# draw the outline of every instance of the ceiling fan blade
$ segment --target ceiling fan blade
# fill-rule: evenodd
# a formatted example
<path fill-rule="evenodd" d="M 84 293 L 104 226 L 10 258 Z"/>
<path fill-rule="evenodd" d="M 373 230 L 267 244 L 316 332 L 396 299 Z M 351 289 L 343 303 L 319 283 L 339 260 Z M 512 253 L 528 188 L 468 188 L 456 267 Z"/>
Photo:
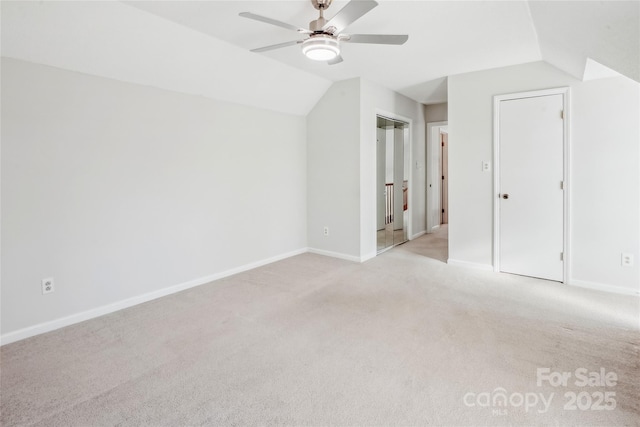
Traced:
<path fill-rule="evenodd" d="M 239 16 L 263 22 L 291 30 L 301 33 L 307 34 L 311 33 L 309 30 L 302 28 L 280 21 L 270 18 L 248 12 L 241 12 Z"/>
<path fill-rule="evenodd" d="M 338 55 L 337 57 L 327 62 L 328 65 L 334 65 L 343 62 L 343 57 L 342 59 L 341 55 Z"/>
<path fill-rule="evenodd" d="M 259 48 L 253 49 L 252 48 L 251 52 L 263 52 L 277 49 L 302 43 L 301 39 L 300 41 L 290 41 L 282 43 L 267 46 Z"/>
<path fill-rule="evenodd" d="M 371 34 L 353 34 L 340 39 L 342 41 L 352 43 L 361 43 L 380 44 L 401 45 L 405 43 L 408 39 L 408 35 L 393 35 Z"/>
<path fill-rule="evenodd" d="M 354 22 L 379 4 L 375 1 L 371 0 L 351 0 L 348 4 L 343 7 L 337 14 L 322 27 L 322 30 L 325 31 L 332 27 L 336 29 L 331 31 L 333 34 L 337 34 L 344 30 L 349 25 Z"/>

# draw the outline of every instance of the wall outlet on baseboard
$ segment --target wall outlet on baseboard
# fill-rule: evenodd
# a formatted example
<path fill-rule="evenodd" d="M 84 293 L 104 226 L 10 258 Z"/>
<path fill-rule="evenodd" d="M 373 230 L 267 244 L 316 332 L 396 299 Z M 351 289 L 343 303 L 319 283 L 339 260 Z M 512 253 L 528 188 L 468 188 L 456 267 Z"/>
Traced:
<path fill-rule="evenodd" d="M 328 226 L 324 226 L 323 231 L 323 235 L 325 236 L 329 236 L 329 228 Z"/>
<path fill-rule="evenodd" d="M 41 283 L 42 289 L 42 295 L 54 292 L 55 288 L 54 287 L 54 282 L 53 278 L 45 278 L 47 279 L 42 279 Z"/>
<path fill-rule="evenodd" d="M 622 253 L 621 256 L 621 265 L 624 267 L 632 267 L 634 263 L 634 258 L 633 254 L 627 253 Z"/>

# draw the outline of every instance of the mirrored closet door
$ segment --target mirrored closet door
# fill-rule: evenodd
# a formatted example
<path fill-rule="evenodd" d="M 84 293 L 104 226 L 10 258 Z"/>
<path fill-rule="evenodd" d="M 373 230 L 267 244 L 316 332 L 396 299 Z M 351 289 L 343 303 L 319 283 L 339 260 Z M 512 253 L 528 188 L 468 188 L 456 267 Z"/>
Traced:
<path fill-rule="evenodd" d="M 377 116 L 377 153 L 376 157 L 377 169 L 377 181 L 376 185 L 377 195 L 377 249 L 378 253 L 397 245 L 406 242 L 408 238 L 407 230 L 408 218 L 408 175 L 410 171 L 409 164 L 409 129 L 407 123 L 379 116 Z"/>

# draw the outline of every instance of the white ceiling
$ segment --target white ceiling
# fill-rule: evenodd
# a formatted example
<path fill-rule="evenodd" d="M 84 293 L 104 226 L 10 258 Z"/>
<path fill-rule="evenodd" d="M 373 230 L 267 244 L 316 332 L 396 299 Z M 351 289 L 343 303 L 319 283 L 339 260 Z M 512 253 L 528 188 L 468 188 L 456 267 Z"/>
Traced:
<path fill-rule="evenodd" d="M 301 54 L 299 45 L 259 54 L 334 81 L 357 77 L 362 77 L 404 94 L 421 102 L 446 102 L 446 93 L 438 92 L 439 99 L 432 99 L 420 89 L 425 82 L 463 72 L 540 60 L 541 56 L 526 1 L 490 2 L 382 1 L 377 7 L 347 28 L 346 33 L 409 34 L 408 42 L 401 46 L 342 44 L 344 62 L 333 66 L 308 60 Z M 239 17 L 239 12 L 248 11 L 307 28 L 309 21 L 317 18 L 317 11 L 307 1 L 287 1 L 141 2 L 128 3 L 140 8 L 241 47 L 247 50 L 267 45 L 304 38 L 293 31 Z M 348 2 L 335 0 L 326 13 L 328 19 Z"/>
<path fill-rule="evenodd" d="M 640 1 L 583 1 L 385 1 L 347 28 L 346 33 L 409 34 L 408 42 L 401 46 L 342 44 L 344 62 L 331 66 L 306 59 L 297 45 L 256 55 L 248 49 L 303 38 L 295 32 L 240 17 L 238 13 L 248 11 L 304 27 L 318 16 L 308 0 L 264 1 L 156 1 L 112 2 L 2 2 L 2 55 L 122 80 L 297 114 L 306 114 L 332 82 L 360 76 L 423 103 L 446 102 L 446 79 L 449 75 L 535 61 L 544 60 L 578 78 L 600 64 L 640 82 Z M 325 15 L 329 18 L 348 2 L 335 0 Z"/>

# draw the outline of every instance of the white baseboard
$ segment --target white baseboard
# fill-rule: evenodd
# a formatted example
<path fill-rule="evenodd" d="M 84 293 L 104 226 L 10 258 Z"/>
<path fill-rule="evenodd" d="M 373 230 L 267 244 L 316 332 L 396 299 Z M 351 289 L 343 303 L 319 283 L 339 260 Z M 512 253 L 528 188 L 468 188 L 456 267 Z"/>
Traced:
<path fill-rule="evenodd" d="M 431 232 L 433 232 L 439 229 L 442 226 L 439 224 L 437 225 L 435 225 L 431 227 Z"/>
<path fill-rule="evenodd" d="M 309 248 L 306 250 L 310 253 L 327 256 L 331 257 L 359 263 L 363 261 L 362 257 L 355 256 L 341 253 L 337 252 L 313 248 Z"/>
<path fill-rule="evenodd" d="M 455 266 L 458 266 L 468 268 L 478 269 L 488 271 L 493 271 L 494 269 L 492 265 L 488 264 L 484 264 L 464 261 L 449 258 L 447 261 L 447 264 Z"/>
<path fill-rule="evenodd" d="M 640 296 L 640 289 L 631 289 L 599 283 L 580 280 L 572 279 L 567 282 L 568 285 L 573 286 L 595 290 L 612 293 L 625 295 L 636 296 Z"/>
<path fill-rule="evenodd" d="M 246 271 L 307 252 L 307 248 L 304 248 L 251 263 L 235 268 L 203 277 L 148 293 L 74 314 L 7 333 L 0 336 L 0 345 L 4 345 L 34 336 L 78 323 L 111 313 L 159 298 L 179 292 L 217 280 L 226 277 Z"/>
<path fill-rule="evenodd" d="M 4 334 L 0 336 L 0 345 L 4 345 L 101 316 L 179 292 L 223 278 L 308 252 L 360 263 L 375 257 L 376 253 L 369 254 L 361 257 L 354 256 L 331 251 L 309 248 L 303 248 L 248 264 L 235 268 L 203 277 L 117 302 L 92 309 Z M 640 290 L 627 289 L 610 285 L 573 279 L 569 281 L 568 285 L 624 295 L 640 296 Z M 493 266 L 491 265 L 448 259 L 448 264 L 462 267 L 493 271 Z"/>
<path fill-rule="evenodd" d="M 410 237 L 410 240 L 413 240 L 421 236 L 426 234 L 426 229 L 415 234 Z"/>
<path fill-rule="evenodd" d="M 360 257 L 360 262 L 365 262 L 371 259 L 376 257 L 377 256 L 377 252 L 373 252 L 368 254 L 367 254 Z"/>

